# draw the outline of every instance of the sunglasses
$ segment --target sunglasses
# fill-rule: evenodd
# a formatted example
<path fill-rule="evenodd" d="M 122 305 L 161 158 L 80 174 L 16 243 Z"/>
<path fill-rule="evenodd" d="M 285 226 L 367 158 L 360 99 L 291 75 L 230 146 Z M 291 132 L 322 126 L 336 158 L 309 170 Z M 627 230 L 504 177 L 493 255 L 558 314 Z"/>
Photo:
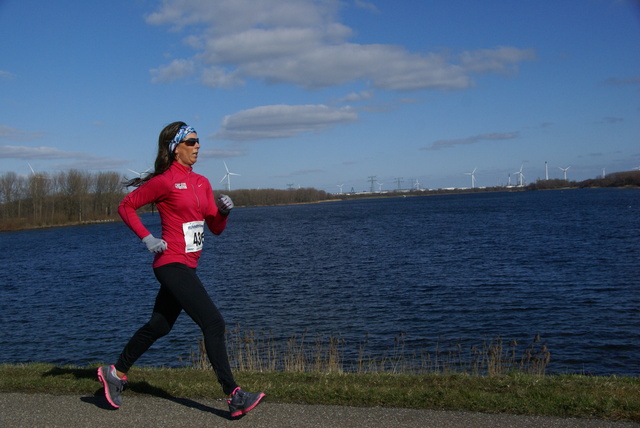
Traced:
<path fill-rule="evenodd" d="M 194 145 L 199 143 L 199 138 L 189 138 L 181 141 L 186 144 L 188 146 L 194 146 Z"/>

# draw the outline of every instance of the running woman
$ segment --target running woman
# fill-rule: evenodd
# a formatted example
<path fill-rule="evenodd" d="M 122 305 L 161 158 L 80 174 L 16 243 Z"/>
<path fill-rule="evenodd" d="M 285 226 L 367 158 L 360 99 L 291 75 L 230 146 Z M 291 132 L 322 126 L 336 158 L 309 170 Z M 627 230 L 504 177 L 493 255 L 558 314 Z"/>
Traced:
<path fill-rule="evenodd" d="M 119 205 L 119 213 L 125 223 L 142 241 L 150 252 L 154 252 L 153 271 L 160 285 L 150 320 L 132 336 L 114 365 L 100 367 L 97 372 L 99 381 L 103 384 L 106 398 L 112 407 L 119 408 L 122 404 L 121 392 L 127 381 L 127 373 L 136 361 L 156 340 L 170 332 L 180 313 L 184 310 L 198 325 L 202 331 L 207 355 L 224 393 L 229 396 L 228 403 L 232 418 L 244 415 L 256 406 L 265 397 L 265 393 L 251 393 L 243 391 L 236 383 L 229 364 L 225 340 L 225 322 L 195 272 L 203 246 L 205 224 L 213 234 L 218 235 L 225 229 L 229 213 L 234 206 L 232 201 L 226 194 L 215 197 L 209 181 L 204 177 L 193 172 L 192 166 L 196 163 L 200 146 L 196 131 L 184 122 L 174 122 L 164 128 L 159 135 L 157 156 L 154 173 L 128 181 L 125 185 L 136 187 Z M 135 210 L 151 203 L 156 203 L 161 221 L 162 233 L 160 238 L 154 237 L 142 223 Z"/>

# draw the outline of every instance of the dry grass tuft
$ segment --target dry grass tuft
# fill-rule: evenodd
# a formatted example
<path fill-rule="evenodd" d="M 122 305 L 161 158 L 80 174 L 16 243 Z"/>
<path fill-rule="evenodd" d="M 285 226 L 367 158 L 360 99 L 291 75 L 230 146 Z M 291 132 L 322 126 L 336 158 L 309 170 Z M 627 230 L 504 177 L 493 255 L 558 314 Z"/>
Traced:
<path fill-rule="evenodd" d="M 357 347 L 357 358 L 353 361 L 345 361 L 345 347 L 352 346 L 339 334 L 324 335 L 318 334 L 311 336 L 308 329 L 300 335 L 296 334 L 285 340 L 277 340 L 271 332 L 256 333 L 252 330 L 243 330 L 239 325 L 227 332 L 227 344 L 231 366 L 236 370 L 257 372 L 322 373 L 382 373 L 422 375 L 429 374 L 458 374 L 497 376 L 513 373 L 522 373 L 535 376 L 544 376 L 551 358 L 546 343 L 542 342 L 539 334 L 535 336 L 531 344 L 523 349 L 515 338 L 506 344 L 501 335 L 486 341 L 480 346 L 465 347 L 457 341 L 445 346 L 438 342 L 433 353 L 426 350 L 410 353 L 406 351 L 406 333 L 400 333 L 394 338 L 393 345 L 382 354 L 373 354 L 367 350 L 368 340 L 367 336 Z M 195 368 L 207 370 L 211 368 L 206 356 L 204 341 L 200 337 L 196 349 L 191 352 L 190 365 Z"/>

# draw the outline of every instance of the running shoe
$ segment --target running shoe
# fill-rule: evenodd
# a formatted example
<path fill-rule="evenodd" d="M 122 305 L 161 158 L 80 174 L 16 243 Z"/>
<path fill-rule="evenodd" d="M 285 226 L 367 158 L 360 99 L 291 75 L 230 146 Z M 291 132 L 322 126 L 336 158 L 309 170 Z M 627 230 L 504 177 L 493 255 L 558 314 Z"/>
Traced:
<path fill-rule="evenodd" d="M 231 397 L 228 401 L 231 417 L 238 417 L 247 413 L 259 404 L 261 400 L 265 397 L 265 393 L 251 393 L 243 391 L 242 389 L 238 387 L 234 391 Z"/>
<path fill-rule="evenodd" d="M 122 404 L 121 393 L 127 381 L 127 377 L 125 376 L 121 379 L 117 377 L 115 368 L 112 364 L 111 366 L 103 366 L 97 369 L 97 374 L 99 381 L 103 384 L 105 396 L 110 404 L 115 408 L 119 408 Z"/>

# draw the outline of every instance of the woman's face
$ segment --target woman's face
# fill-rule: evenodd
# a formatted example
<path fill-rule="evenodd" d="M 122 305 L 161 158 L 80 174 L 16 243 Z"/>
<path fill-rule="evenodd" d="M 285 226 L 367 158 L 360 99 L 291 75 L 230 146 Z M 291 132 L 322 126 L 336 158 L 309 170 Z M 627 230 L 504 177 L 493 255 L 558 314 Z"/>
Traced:
<path fill-rule="evenodd" d="M 190 133 L 176 146 L 175 153 L 175 158 L 181 165 L 189 167 L 196 163 L 199 149 L 200 145 L 198 141 L 196 141 L 198 137 L 196 133 Z"/>

